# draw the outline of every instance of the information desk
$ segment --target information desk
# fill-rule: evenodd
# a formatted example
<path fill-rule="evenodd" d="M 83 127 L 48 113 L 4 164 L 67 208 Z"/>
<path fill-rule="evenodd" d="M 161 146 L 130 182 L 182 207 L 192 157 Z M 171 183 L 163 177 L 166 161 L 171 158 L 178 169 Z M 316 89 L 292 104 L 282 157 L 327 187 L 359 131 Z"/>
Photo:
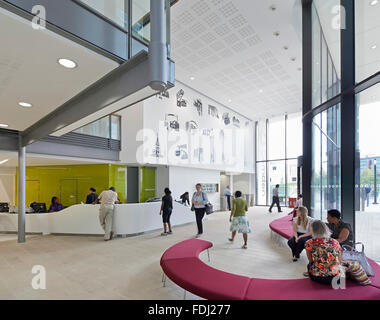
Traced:
<path fill-rule="evenodd" d="M 59 212 L 53 213 L 26 214 L 26 232 L 31 233 L 54 234 L 74 234 L 97 235 L 103 235 L 104 232 L 99 223 L 99 209 L 100 205 L 91 205 L 81 204 L 69 207 Z M 162 228 L 162 216 L 159 215 L 161 202 L 153 202 L 149 203 L 127 204 L 115 205 L 115 212 L 114 221 L 117 235 L 130 235 L 157 230 Z M 173 226 L 195 222 L 195 214 L 187 207 L 173 201 L 173 212 L 171 218 L 171 222 Z M 4 213 L 0 213 L 0 232 L 17 232 L 18 224 L 18 214 Z"/>

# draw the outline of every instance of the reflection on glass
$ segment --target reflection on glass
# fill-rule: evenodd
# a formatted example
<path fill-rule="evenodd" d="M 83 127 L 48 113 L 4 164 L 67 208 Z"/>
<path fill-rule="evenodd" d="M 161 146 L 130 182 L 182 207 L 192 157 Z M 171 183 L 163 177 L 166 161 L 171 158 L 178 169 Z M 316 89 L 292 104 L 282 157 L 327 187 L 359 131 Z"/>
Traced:
<path fill-rule="evenodd" d="M 357 136 L 356 191 L 356 240 L 364 243 L 366 247 L 366 254 L 371 258 L 380 262 L 380 200 L 379 196 L 380 192 L 380 145 L 377 138 L 379 129 L 380 109 L 380 83 L 364 91 L 357 95 L 357 120 L 358 132 Z"/>
<path fill-rule="evenodd" d="M 302 155 L 302 143 L 303 139 L 302 126 L 302 117 L 300 113 L 288 115 L 287 124 L 286 126 L 287 130 L 286 136 L 287 140 L 287 153 L 286 158 L 297 158 Z"/>
<path fill-rule="evenodd" d="M 278 183 L 280 186 L 279 191 L 280 205 L 282 206 L 286 205 L 286 193 L 285 166 L 285 162 L 284 160 L 282 161 L 273 161 L 268 163 L 268 169 L 269 175 L 268 179 L 270 196 L 270 201 L 272 200 L 273 194 L 273 190 Z"/>
<path fill-rule="evenodd" d="M 263 163 L 257 163 L 257 175 L 256 173 L 257 181 L 257 205 L 267 205 L 267 200 L 266 179 L 266 162 L 261 162 Z"/>
<path fill-rule="evenodd" d="M 257 123 L 256 132 L 256 155 L 257 161 L 258 161 L 266 160 L 266 121 L 260 121 Z"/>
<path fill-rule="evenodd" d="M 148 43 L 150 40 L 150 0 L 132 0 L 132 34 L 136 37 L 143 41 Z"/>
<path fill-rule="evenodd" d="M 337 95 L 340 91 L 340 44 L 341 40 L 339 20 L 340 0 L 314 0 L 312 8 L 312 71 L 313 75 L 312 82 L 312 106 L 316 107 Z"/>
<path fill-rule="evenodd" d="M 340 145 L 340 106 L 338 105 L 327 110 L 318 115 L 313 119 L 312 138 L 312 172 L 311 195 L 311 212 L 314 217 L 326 221 L 327 211 L 330 209 L 340 209 Z"/>
<path fill-rule="evenodd" d="M 78 129 L 72 132 L 93 136 L 105 138 L 109 139 L 109 138 L 117 140 L 121 140 L 120 139 L 121 117 L 119 116 L 111 115 L 93 122 Z"/>
<path fill-rule="evenodd" d="M 286 164 L 287 168 L 287 183 L 286 187 L 287 193 L 287 197 L 286 201 L 288 204 L 288 199 L 291 198 L 297 198 L 298 194 L 297 193 L 297 160 L 288 160 Z"/>
<path fill-rule="evenodd" d="M 80 1 L 97 11 L 123 28 L 127 28 L 128 20 L 128 16 L 126 4 L 127 2 L 124 0 L 80 0 Z"/>
<path fill-rule="evenodd" d="M 285 116 L 276 117 L 269 120 L 268 133 L 268 159 L 270 160 L 281 159 L 285 159 Z"/>
<path fill-rule="evenodd" d="M 267 129 L 267 120 L 257 122 L 256 131 L 256 149 L 257 171 L 257 205 L 270 205 L 272 200 L 272 190 L 276 184 L 280 184 L 280 197 L 281 205 L 287 205 L 289 197 L 293 198 L 297 198 L 297 158 L 302 155 L 302 117 L 300 113 L 290 114 L 291 115 L 273 118 L 268 120 L 268 131 Z"/>
<path fill-rule="evenodd" d="M 120 136 L 121 124 L 120 125 L 121 120 L 120 116 L 112 115 L 111 116 L 111 139 L 118 140 L 120 140 Z"/>

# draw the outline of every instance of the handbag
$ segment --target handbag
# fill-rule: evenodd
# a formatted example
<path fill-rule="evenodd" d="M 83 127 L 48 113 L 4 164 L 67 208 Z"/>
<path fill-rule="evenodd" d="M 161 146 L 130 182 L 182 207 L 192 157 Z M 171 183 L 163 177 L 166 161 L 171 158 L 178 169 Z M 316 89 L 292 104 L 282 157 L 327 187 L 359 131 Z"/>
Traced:
<path fill-rule="evenodd" d="M 207 215 L 209 215 L 213 213 L 214 212 L 213 207 L 213 206 L 209 201 L 206 205 L 205 203 L 205 211 Z M 202 194 L 203 200 L 205 200 L 203 191 Z"/>
<path fill-rule="evenodd" d="M 368 276 L 374 276 L 374 272 L 370 264 L 369 263 L 367 258 L 364 252 L 364 244 L 360 242 L 357 243 L 356 242 L 353 246 L 347 245 L 343 245 L 342 248 L 343 249 L 342 254 L 342 260 L 345 260 L 358 261 L 359 263 L 365 271 Z M 356 250 L 356 245 L 361 243 L 362 247 L 361 251 Z"/>

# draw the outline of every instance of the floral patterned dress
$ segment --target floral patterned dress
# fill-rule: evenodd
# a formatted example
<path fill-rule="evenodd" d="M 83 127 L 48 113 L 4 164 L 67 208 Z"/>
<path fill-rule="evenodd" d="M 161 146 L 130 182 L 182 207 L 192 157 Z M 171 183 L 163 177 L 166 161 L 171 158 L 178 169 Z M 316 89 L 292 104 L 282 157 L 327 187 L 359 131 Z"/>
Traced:
<path fill-rule="evenodd" d="M 342 272 L 341 267 L 339 261 L 339 254 L 341 251 L 340 243 L 336 240 L 331 238 L 317 238 L 308 240 L 305 244 L 305 250 L 311 253 L 313 262 L 310 265 L 309 272 L 313 275 L 317 277 L 342 276 Z"/>

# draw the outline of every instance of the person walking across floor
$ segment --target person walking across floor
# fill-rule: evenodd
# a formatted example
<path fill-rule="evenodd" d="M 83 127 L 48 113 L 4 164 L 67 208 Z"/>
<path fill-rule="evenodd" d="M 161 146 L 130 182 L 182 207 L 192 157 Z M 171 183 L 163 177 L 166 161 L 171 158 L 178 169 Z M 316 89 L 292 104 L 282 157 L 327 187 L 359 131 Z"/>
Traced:
<path fill-rule="evenodd" d="M 273 190 L 272 193 L 272 203 L 269 209 L 270 214 L 272 211 L 273 206 L 276 204 L 278 209 L 278 212 L 282 212 L 281 210 L 279 198 L 279 184 L 277 184 Z"/>
<path fill-rule="evenodd" d="M 297 214 L 295 218 L 293 218 L 293 236 L 288 242 L 288 246 L 291 248 L 293 260 L 295 263 L 300 257 L 300 255 L 303 250 L 305 246 L 306 241 L 312 238 L 311 227 L 312 222 L 314 218 L 308 217 L 308 211 L 306 207 L 301 206 L 296 210 Z"/>
<path fill-rule="evenodd" d="M 230 231 L 232 232 L 232 236 L 229 239 L 230 242 L 233 242 L 237 232 L 243 234 L 244 244 L 242 247 L 243 249 L 247 249 L 248 233 L 252 232 L 251 231 L 248 220 L 246 216 L 248 209 L 247 203 L 245 199 L 242 199 L 242 193 L 239 191 L 235 191 L 235 198 L 232 202 L 232 207 L 230 219 L 231 224 Z"/>
<path fill-rule="evenodd" d="M 99 216 L 100 225 L 101 225 L 105 233 L 104 237 L 104 241 L 112 240 L 114 233 L 114 223 L 113 225 L 115 203 L 119 203 L 117 192 L 115 192 L 115 188 L 112 187 L 108 190 L 104 191 L 99 195 L 98 199 L 100 203 Z"/>
<path fill-rule="evenodd" d="M 231 191 L 230 186 L 227 186 L 224 192 L 224 196 L 226 197 L 227 203 L 228 211 L 231 211 Z"/>
<path fill-rule="evenodd" d="M 202 221 L 206 211 L 206 204 L 208 204 L 208 199 L 207 194 L 202 191 L 202 186 L 199 182 L 196 186 L 196 192 L 194 192 L 192 199 L 192 210 L 195 211 L 197 227 L 198 231 L 196 238 L 200 237 L 203 233 L 203 225 Z"/>
<path fill-rule="evenodd" d="M 160 212 L 160 216 L 162 213 L 164 232 L 160 235 L 165 236 L 171 234 L 172 234 L 170 219 L 172 213 L 173 207 L 173 200 L 169 188 L 165 188 L 164 191 L 165 195 L 162 198 L 162 202 Z"/>

